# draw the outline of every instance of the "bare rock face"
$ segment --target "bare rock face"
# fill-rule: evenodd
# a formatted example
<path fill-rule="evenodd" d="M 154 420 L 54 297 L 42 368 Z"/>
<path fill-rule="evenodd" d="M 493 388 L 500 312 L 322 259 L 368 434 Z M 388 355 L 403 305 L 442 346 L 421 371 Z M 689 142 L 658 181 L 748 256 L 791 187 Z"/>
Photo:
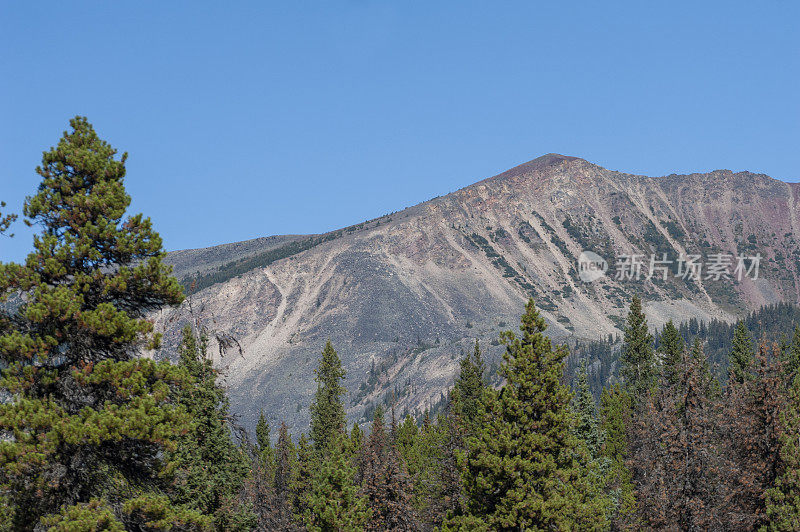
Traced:
<path fill-rule="evenodd" d="M 764 175 L 724 170 L 709 173 L 652 178 L 610 171 L 578 158 L 549 154 L 448 195 L 384 217 L 324 235 L 273 237 L 212 248 L 171 253 L 168 257 L 185 283 L 200 288 L 179 309 L 165 309 L 153 318 L 165 335 L 165 348 L 155 356 L 169 356 L 178 341 L 180 327 L 190 318 L 202 321 L 228 349 L 214 351 L 230 391 L 232 406 L 247 427 L 253 425 L 261 408 L 274 424 L 285 418 L 296 432 L 307 427 L 309 403 L 316 388 L 313 370 L 325 341 L 330 338 L 346 367 L 350 421 L 358 421 L 370 406 L 393 394 L 400 411 L 420 412 L 437 401 L 453 380 L 460 354 L 478 338 L 492 361 L 503 351 L 496 341 L 498 331 L 515 327 L 526 300 L 532 295 L 550 324 L 549 333 L 559 340 L 571 337 L 593 339 L 619 331 L 631 294 L 643 296 L 652 326 L 692 317 L 729 319 L 767 303 L 800 300 L 798 186 L 777 181 Z M 716 255 L 731 255 L 734 268 L 737 254 L 752 256 L 760 253 L 759 279 L 708 279 L 686 280 L 676 276 L 678 266 L 674 262 L 666 278 L 645 279 L 651 255 L 676 261 L 680 255 L 700 255 L 705 265 Z M 609 274 L 591 283 L 580 280 L 577 260 L 583 250 L 597 253 L 610 264 Z M 622 257 L 640 253 L 644 266 L 640 280 L 614 279 Z"/>

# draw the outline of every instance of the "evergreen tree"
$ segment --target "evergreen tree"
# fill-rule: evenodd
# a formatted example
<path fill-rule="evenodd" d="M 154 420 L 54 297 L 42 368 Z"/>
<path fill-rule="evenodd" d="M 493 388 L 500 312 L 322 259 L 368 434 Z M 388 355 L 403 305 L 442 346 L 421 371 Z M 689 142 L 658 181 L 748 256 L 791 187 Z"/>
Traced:
<path fill-rule="evenodd" d="M 263 455 L 266 454 L 272 455 L 273 451 L 271 443 L 271 430 L 262 409 L 259 414 L 259 418 L 256 425 L 256 440 L 258 453 Z"/>
<path fill-rule="evenodd" d="M 718 528 L 719 516 L 724 498 L 720 478 L 724 469 L 720 460 L 715 432 L 716 406 L 712 401 L 705 366 L 705 359 L 701 351 L 690 354 L 685 351 L 680 364 L 681 372 L 678 383 L 670 386 L 665 383 L 660 387 L 656 396 L 647 396 L 647 402 L 636 413 L 632 441 L 632 472 L 637 491 L 639 520 L 639 526 L 649 529 L 705 530 Z"/>
<path fill-rule="evenodd" d="M 300 517 L 295 517 L 293 509 L 294 495 L 292 490 L 297 458 L 295 448 L 288 434 L 288 428 L 282 423 L 277 445 L 274 454 L 274 460 L 271 464 L 264 460 L 258 445 L 253 447 L 252 469 L 251 474 L 246 484 L 247 488 L 246 492 L 254 510 L 258 517 L 258 522 L 255 531 L 262 532 L 277 530 L 295 530 L 299 528 L 298 524 Z M 299 496 L 304 502 L 308 494 L 304 492 Z M 311 481 L 307 478 L 306 483 Z"/>
<path fill-rule="evenodd" d="M 350 433 L 348 452 L 351 462 L 356 470 L 356 474 L 355 481 L 357 485 L 361 483 L 360 473 L 362 469 L 361 462 L 363 454 L 362 450 L 364 441 L 364 434 L 358 423 L 354 423 Z"/>
<path fill-rule="evenodd" d="M 657 382 L 657 376 L 653 345 L 653 337 L 649 332 L 646 318 L 642 309 L 641 300 L 635 295 L 631 302 L 625 328 L 624 341 L 620 358 L 621 369 L 620 374 L 633 400 L 635 405 L 643 400 L 647 393 L 655 389 Z"/>
<path fill-rule="evenodd" d="M 600 428 L 604 437 L 600 454 L 608 461 L 608 486 L 612 500 L 612 524 L 614 529 L 622 529 L 629 523 L 636 506 L 633 482 L 631 472 L 628 466 L 628 461 L 630 457 L 630 450 L 628 438 L 628 429 L 633 419 L 632 401 L 629 394 L 618 383 L 604 389 L 600 401 Z"/>
<path fill-rule="evenodd" d="M 795 325 L 791 341 L 787 347 L 783 352 L 784 354 L 782 362 L 784 375 L 785 375 L 787 384 L 792 385 L 795 377 L 800 369 L 800 326 Z"/>
<path fill-rule="evenodd" d="M 413 462 L 418 462 L 419 458 L 418 453 L 419 449 L 417 444 L 420 434 L 420 430 L 413 417 L 409 414 L 404 419 L 397 429 L 397 435 L 395 444 L 398 451 L 405 461 L 411 474 Z"/>
<path fill-rule="evenodd" d="M 752 339 L 744 321 L 740 320 L 737 324 L 734 333 L 732 348 L 729 358 L 729 362 L 728 379 L 730 383 L 740 384 L 744 382 L 750 374 L 753 360 L 753 346 Z"/>
<path fill-rule="evenodd" d="M 469 529 L 479 523 L 491 530 L 604 529 L 607 524 L 605 518 L 608 504 L 588 467 L 589 459 L 587 453 L 574 434 L 570 391 L 562 382 L 566 349 L 552 347 L 549 339 L 543 333 L 547 325 L 530 299 L 521 320 L 521 338 L 508 331 L 501 336 L 507 348 L 501 373 L 506 382 L 499 393 L 489 388 L 485 393 L 480 415 L 482 423 L 479 434 L 469 439 L 469 452 L 464 477 L 468 515 L 450 518 L 443 530 Z"/>
<path fill-rule="evenodd" d="M 134 356 L 140 348 L 157 346 L 159 338 L 145 312 L 182 301 L 182 289 L 163 262 L 162 240 L 142 214 L 124 218 L 130 201 L 123 184 L 127 154 L 117 159 L 115 150 L 99 137 L 85 118 L 76 117 L 56 147 L 43 154 L 42 165 L 35 170 L 43 178 L 35 195 L 27 199 L 23 208 L 27 221 L 42 228 L 24 264 L 0 264 L 0 396 L 0 433 L 13 436 L 0 439 L 0 492 L 6 495 L 14 530 L 28 530 L 58 521 L 60 526 L 84 527 L 87 517 L 96 526 L 135 528 L 154 518 L 166 525 L 181 522 L 185 528 L 207 526 L 209 519 L 169 501 L 169 471 L 163 456 L 190 426 L 190 418 L 175 399 L 177 390 L 189 380 L 184 371 L 170 364 Z M 22 295 L 21 304 L 11 308 L 2 304 L 11 295 Z M 81 515 L 81 524 L 69 525 L 71 518 Z"/>
<path fill-rule="evenodd" d="M 579 441 L 589 453 L 590 463 L 589 473 L 595 476 L 594 483 L 607 489 L 612 482 L 613 469 L 611 460 L 603 454 L 603 444 L 606 436 L 600 427 L 595 400 L 591 392 L 588 380 L 587 360 L 583 359 L 577 376 L 576 391 L 574 398 L 575 424 L 574 431 Z M 609 519 L 615 517 L 615 494 L 609 497 L 609 504 L 607 510 Z"/>
<path fill-rule="evenodd" d="M 194 387 L 181 389 L 178 394 L 179 402 L 191 416 L 193 421 L 192 427 L 179 441 L 176 450 L 167 455 L 176 470 L 177 501 L 204 514 L 213 515 L 216 530 L 250 530 L 255 522 L 255 516 L 238 501 L 250 468 L 244 452 L 231 440 L 231 432 L 227 422 L 229 403 L 225 390 L 216 384 L 216 373 L 207 355 L 207 342 L 205 334 L 196 337 L 190 325 L 186 325 L 182 332 L 182 340 L 179 346 L 179 367 L 184 368 L 194 381 Z"/>
<path fill-rule="evenodd" d="M 452 517 L 463 513 L 464 496 L 460 479 L 461 466 L 465 463 L 468 452 L 466 440 L 477 435 L 480 429 L 481 399 L 486 388 L 485 365 L 477 339 L 472 354 L 462 357 L 459 373 L 454 382 L 444 416 L 440 416 L 435 426 L 431 425 L 429 416 L 426 412 L 424 427 L 419 443 L 422 460 L 428 465 L 415 475 L 415 500 L 429 500 L 434 502 L 427 504 L 417 503 L 415 506 L 428 524 L 439 526 L 447 513 Z"/>
<path fill-rule="evenodd" d="M 660 340 L 660 351 L 663 357 L 662 362 L 662 373 L 667 384 L 672 385 L 676 384 L 680 378 L 681 372 L 680 363 L 684 355 L 685 345 L 683 337 L 670 319 L 663 328 Z"/>
<path fill-rule="evenodd" d="M 307 512 L 311 480 L 314 474 L 315 469 L 314 464 L 316 459 L 314 455 L 313 447 L 304 434 L 302 434 L 298 442 L 296 467 L 293 469 L 289 486 L 290 488 L 290 498 L 293 516 L 296 521 L 302 521 L 303 517 Z"/>
<path fill-rule="evenodd" d="M 259 414 L 259 418 L 256 427 L 256 440 L 258 457 L 263 467 L 263 470 L 266 475 L 266 481 L 270 483 L 274 482 L 275 468 L 276 466 L 275 461 L 276 457 L 271 442 L 271 430 L 262 410 Z"/>
<path fill-rule="evenodd" d="M 11 234 L 6 235 L 6 233 L 18 216 L 15 214 L 4 214 L 0 211 L 0 236 L 12 237 L 15 235 Z M 5 208 L 7 204 L 3 201 L 0 201 L 0 208 Z"/>
<path fill-rule="evenodd" d="M 280 427 L 275 453 L 274 487 L 275 497 L 275 511 L 279 529 L 288 529 L 292 519 L 291 499 L 291 486 L 292 472 L 296 466 L 297 452 L 293 442 L 288 432 L 288 427 L 284 421 Z"/>
<path fill-rule="evenodd" d="M 455 428 L 447 416 L 440 414 L 438 422 L 433 424 L 429 421 L 419 428 L 409 415 L 399 427 L 397 446 L 406 467 L 413 487 L 412 504 L 416 514 L 424 525 L 431 528 L 439 526 L 448 510 L 456 511 L 460 503 L 460 471 L 457 464 L 456 454 L 457 448 L 452 445 L 451 431 L 455 433 Z"/>
<path fill-rule="evenodd" d="M 574 397 L 576 420 L 575 432 L 579 439 L 583 441 L 592 458 L 596 460 L 600 456 L 600 452 L 603 438 L 599 427 L 597 418 L 596 405 L 589 386 L 586 359 L 583 359 L 578 373 L 577 380 L 576 393 Z"/>
<path fill-rule="evenodd" d="M 486 386 L 484 378 L 485 368 L 478 341 L 476 340 L 473 353 L 463 358 L 460 363 L 460 371 L 455 381 L 450 396 L 450 411 L 455 418 L 464 438 L 474 435 L 477 431 L 479 421 L 478 416 L 481 397 Z"/>
<path fill-rule="evenodd" d="M 345 373 L 341 365 L 341 361 L 329 340 L 324 347 L 318 369 L 315 370 L 318 387 L 314 400 L 310 408 L 311 416 L 311 439 L 317 452 L 323 453 L 331 441 L 335 440 L 345 429 L 345 412 L 341 397 L 346 391 L 342 384 Z"/>
<path fill-rule="evenodd" d="M 758 529 L 768 524 L 765 495 L 770 488 L 774 487 L 781 463 L 781 414 L 784 410 L 783 380 L 777 359 L 779 355 L 777 347 L 761 343 L 756 358 L 752 378 L 746 379 L 739 386 L 727 386 L 721 423 L 723 452 L 729 466 L 725 484 L 729 492 L 728 503 L 723 512 L 728 529 L 742 530 Z"/>
<path fill-rule="evenodd" d="M 398 425 L 396 416 L 395 412 L 395 408 L 396 400 L 394 392 L 393 391 L 392 395 L 391 420 L 389 437 L 389 441 L 391 445 L 397 448 L 398 434 Z"/>
<path fill-rule="evenodd" d="M 422 444 L 429 451 L 425 455 L 430 465 L 426 468 L 432 478 L 428 483 L 431 487 L 433 503 L 428 506 L 426 518 L 428 522 L 439 527 L 446 516 L 452 516 L 463 515 L 464 511 L 465 496 L 462 489 L 461 474 L 468 456 L 460 430 L 452 416 L 440 413 L 435 424 L 424 422 Z M 479 416 L 481 411 L 479 406 Z"/>
<path fill-rule="evenodd" d="M 357 423 L 354 423 L 350 434 L 350 448 L 353 453 L 360 453 L 363 443 L 364 434 L 360 427 Z"/>
<path fill-rule="evenodd" d="M 708 359 L 705 354 L 702 341 L 698 338 L 695 338 L 692 344 L 690 355 L 693 361 L 697 363 L 699 384 L 707 395 L 709 399 L 719 398 L 722 391 L 721 385 L 711 370 Z"/>
<path fill-rule="evenodd" d="M 293 470 L 296 465 L 297 457 L 297 451 L 295 446 L 288 431 L 288 426 L 283 421 L 279 429 L 279 434 L 276 447 L 276 460 L 275 477 L 276 491 L 281 494 L 288 494 Z"/>
<path fill-rule="evenodd" d="M 780 446 L 779 456 L 780 462 L 776 480 L 771 488 L 766 492 L 766 510 L 769 523 L 768 529 L 776 531 L 791 531 L 800 530 L 800 375 L 796 375 L 792 382 L 788 392 L 787 402 L 780 415 L 780 432 L 779 436 Z"/>
<path fill-rule="evenodd" d="M 369 531 L 399 530 L 409 531 L 418 529 L 411 501 L 412 489 L 405 466 L 393 442 L 387 436 L 384 426 L 382 409 L 378 407 L 375 412 L 370 435 L 366 443 L 362 460 L 362 489 L 371 512 L 371 517 L 364 530 Z"/>
<path fill-rule="evenodd" d="M 328 442 L 325 456 L 312 478 L 307 507 L 304 514 L 304 520 L 307 530 L 314 532 L 364 531 L 364 526 L 370 517 L 366 499 L 359 494 L 359 489 L 353 482 L 355 471 L 345 451 L 347 444 L 343 435 L 339 434 L 334 440 Z"/>

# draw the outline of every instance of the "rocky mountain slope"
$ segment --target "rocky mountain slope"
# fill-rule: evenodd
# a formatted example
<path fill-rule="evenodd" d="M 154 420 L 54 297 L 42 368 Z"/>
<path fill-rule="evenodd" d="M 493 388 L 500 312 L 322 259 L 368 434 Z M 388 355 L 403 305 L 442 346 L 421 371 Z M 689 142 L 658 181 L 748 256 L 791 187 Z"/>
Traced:
<path fill-rule="evenodd" d="M 176 274 L 194 292 L 180 308 L 162 310 L 154 319 L 165 335 L 165 348 L 155 356 L 169 356 L 176 344 L 180 327 L 190 318 L 206 324 L 229 349 L 215 352 L 229 387 L 233 406 L 247 427 L 253 424 L 261 407 L 274 423 L 286 418 L 296 431 L 306 426 L 310 401 L 314 390 L 313 371 L 324 341 L 330 338 L 345 364 L 350 419 L 358 420 L 378 402 L 394 398 L 400 411 L 418 412 L 437 401 L 457 370 L 459 354 L 479 338 L 492 360 L 502 352 L 496 341 L 498 330 L 515 327 L 526 298 L 533 295 L 551 326 L 549 332 L 558 339 L 591 338 L 618 332 L 631 294 L 643 296 L 651 323 L 657 326 L 669 319 L 728 318 L 770 302 L 800 300 L 800 219 L 796 205 L 800 188 L 760 174 L 722 170 L 701 174 L 646 177 L 608 170 L 578 158 L 549 154 L 455 192 L 393 214 L 324 235 L 273 237 L 201 250 L 170 253 Z M 615 266 L 629 254 L 643 254 L 644 275 L 651 255 L 676 261 L 680 255 L 699 255 L 706 265 L 719 254 L 732 256 L 731 273 L 738 254 L 750 256 L 761 254 L 759 278 L 706 279 L 706 271 L 698 280 L 681 279 L 681 265 L 673 261 L 665 278 L 615 279 L 625 268 Z M 582 282 L 577 263 L 582 251 L 595 252 L 609 262 L 608 274 L 593 282 Z"/>

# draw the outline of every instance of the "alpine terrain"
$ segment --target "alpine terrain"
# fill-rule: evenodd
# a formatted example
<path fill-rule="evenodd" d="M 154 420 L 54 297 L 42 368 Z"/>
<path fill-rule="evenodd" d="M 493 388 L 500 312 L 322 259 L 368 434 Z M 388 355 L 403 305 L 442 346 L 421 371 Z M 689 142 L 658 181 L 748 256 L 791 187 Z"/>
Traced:
<path fill-rule="evenodd" d="M 619 334 L 631 295 L 641 296 L 650 326 L 660 327 L 669 319 L 679 322 L 690 318 L 731 320 L 771 302 L 800 302 L 800 218 L 796 207 L 800 187 L 759 174 L 722 170 L 701 174 L 649 177 L 608 170 L 579 158 L 548 154 L 457 191 L 398 212 L 326 234 L 277 236 L 203 249 L 171 252 L 167 258 L 190 295 L 179 308 L 166 309 L 152 317 L 164 336 L 163 348 L 154 357 L 174 357 L 184 322 L 193 319 L 210 330 L 215 361 L 222 369 L 233 407 L 246 426 L 253 427 L 262 408 L 274 427 L 284 418 L 295 432 L 307 425 L 317 359 L 328 339 L 337 350 L 345 369 L 349 421 L 368 421 L 375 406 L 382 402 L 416 414 L 434 405 L 451 384 L 462 352 L 469 352 L 477 338 L 491 363 L 504 348 L 497 343 L 498 331 L 515 327 L 527 299 L 533 295 L 556 340 L 594 339 Z M 583 282 L 578 263 L 582 251 L 592 251 L 607 261 L 609 271 L 594 282 Z M 707 268 L 692 278 L 679 258 L 693 255 Z M 735 275 L 738 258 L 760 255 L 760 262 L 745 259 L 746 275 Z M 641 275 L 622 264 L 640 254 Z M 729 261 L 726 275 L 716 275 L 711 264 Z M 648 280 L 651 256 L 659 262 Z"/>

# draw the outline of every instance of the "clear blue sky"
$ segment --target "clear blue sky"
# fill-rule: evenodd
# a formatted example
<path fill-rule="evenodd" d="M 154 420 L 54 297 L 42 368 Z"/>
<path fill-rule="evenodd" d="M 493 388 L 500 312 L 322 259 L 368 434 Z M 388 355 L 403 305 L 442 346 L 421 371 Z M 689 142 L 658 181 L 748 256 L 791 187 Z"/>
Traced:
<path fill-rule="evenodd" d="M 1 2 L 0 13 L 0 197 L 17 209 L 37 185 L 36 166 L 43 150 L 56 143 L 72 115 L 87 115 L 102 137 L 129 154 L 127 186 L 133 198 L 133 210 L 151 216 L 168 249 L 205 246 L 273 234 L 322 232 L 372 218 L 449 192 L 550 151 L 579 156 L 612 169 L 654 175 L 726 168 L 763 172 L 788 182 L 800 179 L 800 3 L 788 1 L 742 2 L 411 2 L 407 1 L 253 2 Z M 19 260 L 30 247 L 30 237 L 18 223 L 16 239 L 0 239 L 0 260 Z"/>

